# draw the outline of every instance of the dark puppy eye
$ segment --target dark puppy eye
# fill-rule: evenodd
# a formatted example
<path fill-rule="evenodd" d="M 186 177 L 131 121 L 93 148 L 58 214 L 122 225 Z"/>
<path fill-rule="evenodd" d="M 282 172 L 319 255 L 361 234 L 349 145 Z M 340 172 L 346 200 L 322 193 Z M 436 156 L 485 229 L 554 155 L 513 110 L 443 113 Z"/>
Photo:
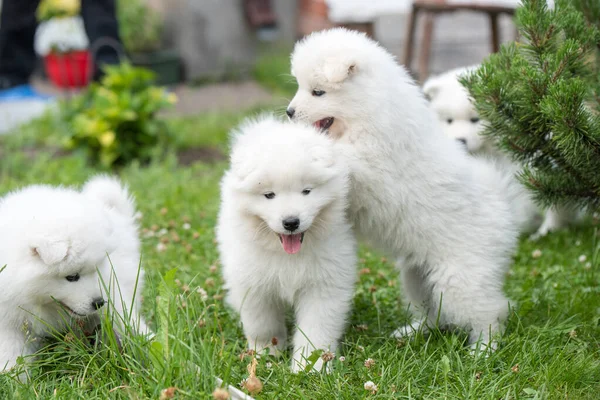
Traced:
<path fill-rule="evenodd" d="M 264 193 L 264 197 L 268 199 L 272 199 L 275 198 L 275 193 L 271 192 L 266 192 L 268 193 Z"/>
<path fill-rule="evenodd" d="M 473 123 L 478 123 L 480 121 L 479 117 L 474 117 L 470 119 L 470 122 Z"/>
<path fill-rule="evenodd" d="M 453 123 L 453 119 L 451 118 L 449 118 L 445 121 L 449 124 L 452 124 Z"/>
<path fill-rule="evenodd" d="M 71 274 L 73 275 L 66 276 L 66 280 L 70 282 L 75 282 L 79 280 L 80 279 L 80 275 L 78 274 Z"/>
<path fill-rule="evenodd" d="M 321 90 L 318 90 L 316 89 L 312 91 L 312 95 L 318 97 L 319 97 L 325 94 L 325 91 Z"/>
<path fill-rule="evenodd" d="M 302 192 L 303 195 L 306 195 L 310 194 L 312 189 L 307 189 L 309 188 L 305 189 Z"/>

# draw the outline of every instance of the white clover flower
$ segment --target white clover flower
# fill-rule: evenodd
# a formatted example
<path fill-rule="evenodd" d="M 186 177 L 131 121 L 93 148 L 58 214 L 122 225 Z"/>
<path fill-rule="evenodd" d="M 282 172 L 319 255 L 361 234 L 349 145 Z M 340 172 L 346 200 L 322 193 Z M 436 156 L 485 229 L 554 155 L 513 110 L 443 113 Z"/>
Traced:
<path fill-rule="evenodd" d="M 204 301 L 206 301 L 208 298 L 208 294 L 205 289 L 204 289 L 201 287 L 197 287 L 196 291 L 200 296 L 200 298 Z"/>
<path fill-rule="evenodd" d="M 378 389 L 376 384 L 375 383 L 371 381 L 368 381 L 364 383 L 364 389 L 369 391 L 373 393 L 377 392 Z"/>

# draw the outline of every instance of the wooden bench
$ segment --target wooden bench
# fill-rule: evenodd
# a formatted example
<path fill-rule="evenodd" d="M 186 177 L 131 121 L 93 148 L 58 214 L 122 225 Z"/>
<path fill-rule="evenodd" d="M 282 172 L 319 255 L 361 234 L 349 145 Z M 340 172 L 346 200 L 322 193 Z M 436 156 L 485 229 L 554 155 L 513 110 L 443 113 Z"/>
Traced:
<path fill-rule="evenodd" d="M 407 34 L 405 42 L 403 62 L 406 67 L 410 69 L 413 57 L 413 49 L 415 45 L 415 34 L 418 16 L 423 13 L 425 17 L 424 23 L 422 43 L 418 65 L 418 79 L 423 82 L 428 75 L 431 45 L 433 34 L 433 29 L 434 17 L 439 14 L 460 11 L 467 11 L 483 13 L 487 14 L 490 22 L 491 40 L 491 48 L 492 52 L 498 52 L 500 45 L 500 39 L 498 21 L 498 16 L 502 14 L 514 15 L 516 7 L 508 5 L 501 5 L 488 1 L 472 1 L 424 0 L 414 0 L 411 13 L 407 27 Z"/>
<path fill-rule="evenodd" d="M 302 37 L 314 31 L 340 26 L 359 31 L 364 32 L 371 37 L 374 37 L 374 22 L 381 15 L 393 13 L 404 13 L 409 11 L 409 0 L 364 0 L 364 5 L 356 1 L 347 0 L 346 2 L 329 0 L 298 0 L 298 36 Z M 331 10 L 328 5 L 332 6 Z"/>
<path fill-rule="evenodd" d="M 345 26 L 345 27 L 363 32 L 372 37 L 374 36 L 373 23 L 372 21 L 368 21 L 361 23 L 352 23 L 346 24 L 334 23 L 329 18 L 328 11 L 328 6 L 325 0 L 298 0 L 298 7 L 297 36 L 300 38 L 313 32 L 338 26 Z"/>

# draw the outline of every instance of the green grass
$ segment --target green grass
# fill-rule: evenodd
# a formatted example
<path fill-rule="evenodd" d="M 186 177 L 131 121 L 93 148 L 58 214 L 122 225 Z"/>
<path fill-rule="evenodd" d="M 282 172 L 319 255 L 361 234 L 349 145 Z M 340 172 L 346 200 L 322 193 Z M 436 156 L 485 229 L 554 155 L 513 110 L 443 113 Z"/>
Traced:
<path fill-rule="evenodd" d="M 270 49 L 263 52 L 256 62 L 253 73 L 254 79 L 265 87 L 274 91 L 275 93 L 285 97 L 289 102 L 297 90 L 297 84 L 295 79 L 290 73 L 290 49 Z"/>
<path fill-rule="evenodd" d="M 498 351 L 488 358 L 472 358 L 465 347 L 466 334 L 433 332 L 430 336 L 399 341 L 389 337 L 395 328 L 407 322 L 406 305 L 401 302 L 400 282 L 390 261 L 364 247 L 360 256 L 361 275 L 354 295 L 354 308 L 338 354 L 331 375 L 313 373 L 294 375 L 289 372 L 289 356 L 282 359 L 260 358 L 257 373 L 265 387 L 257 399 L 565 399 L 598 399 L 600 390 L 600 297 L 597 226 L 592 222 L 555 234 L 536 243 L 523 240 L 507 279 L 506 291 L 517 303 Z M 176 399 L 208 399 L 215 386 L 213 374 L 236 386 L 246 376 L 250 357 L 242 358 L 245 342 L 236 314 L 225 306 L 213 230 L 219 203 L 218 182 L 226 166 L 226 161 L 180 167 L 173 154 L 144 168 L 134 164 L 120 171 L 121 178 L 131 186 L 142 214 L 143 266 L 147 273 L 147 285 L 144 291 L 144 313 L 153 328 L 161 328 L 155 344 L 140 338 L 126 338 L 123 353 L 109 340 L 94 348 L 68 334 L 41 351 L 29 372 L 30 382 L 22 385 L 13 374 L 0 375 L 0 398 L 15 399 L 158 399 L 163 388 L 176 387 Z M 0 195 L 24 185 L 39 182 L 80 185 L 95 172 L 80 154 L 52 157 L 62 128 L 59 122 L 49 117 L 25 127 L 19 135 L 0 138 Z M 196 118 L 171 121 L 181 139 L 176 148 L 208 146 L 226 150 L 227 131 L 245 115 L 208 114 Z M 375 395 L 363 389 L 365 381 L 373 381 L 379 389 Z M 363 363 L 370 357 L 376 363 L 368 369 Z M 162 278 L 176 267 L 172 280 Z M 156 236 L 163 227 L 169 231 L 164 237 Z M 192 227 L 187 231 L 182 226 L 187 220 Z M 541 256 L 533 257 L 534 250 L 541 250 Z M 165 240 L 164 252 L 157 246 Z"/>

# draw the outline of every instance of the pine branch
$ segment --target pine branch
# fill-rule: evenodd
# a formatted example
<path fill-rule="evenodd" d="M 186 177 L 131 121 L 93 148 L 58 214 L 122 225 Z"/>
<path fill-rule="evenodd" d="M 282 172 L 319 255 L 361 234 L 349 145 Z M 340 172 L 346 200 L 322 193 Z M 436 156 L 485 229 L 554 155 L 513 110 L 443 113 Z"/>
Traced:
<path fill-rule="evenodd" d="M 548 10 L 545 0 L 524 0 L 516 15 L 517 26 L 524 41 L 503 46 L 499 53 L 490 56 L 475 73 L 463 78 L 461 82 L 468 88 L 482 119 L 486 120 L 484 134 L 517 161 L 523 162 L 527 167 L 521 179 L 534 193 L 539 202 L 545 204 L 573 204 L 597 208 L 600 204 L 600 86 L 600 0 L 556 0 L 556 9 Z"/>

